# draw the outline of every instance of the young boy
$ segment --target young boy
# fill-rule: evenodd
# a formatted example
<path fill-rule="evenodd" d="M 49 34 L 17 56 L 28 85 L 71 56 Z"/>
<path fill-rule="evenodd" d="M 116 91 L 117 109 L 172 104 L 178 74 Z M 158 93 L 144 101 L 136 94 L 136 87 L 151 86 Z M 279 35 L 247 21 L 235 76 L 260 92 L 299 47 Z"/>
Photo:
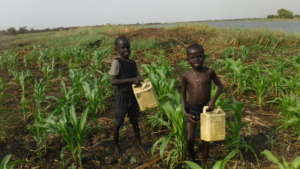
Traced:
<path fill-rule="evenodd" d="M 205 58 L 204 51 L 203 47 L 198 44 L 193 44 L 187 48 L 187 60 L 192 67 L 192 70 L 183 74 L 182 79 L 182 93 L 184 109 L 187 120 L 187 126 L 188 152 L 191 159 L 195 160 L 194 144 L 195 142 L 195 131 L 196 125 L 199 121 L 200 115 L 202 112 L 204 106 L 208 105 L 208 111 L 214 110 L 214 105 L 216 100 L 220 95 L 223 89 L 222 83 L 213 70 L 207 67 L 203 66 Z M 203 142 L 203 148 L 202 152 L 203 160 L 206 162 L 208 158 L 209 149 L 208 142 Z M 217 91 L 215 96 L 210 100 L 211 86 L 211 82 L 214 82 L 217 87 Z"/>
<path fill-rule="evenodd" d="M 138 124 L 139 108 L 132 89 L 131 84 L 139 84 L 142 79 L 138 74 L 137 67 L 135 61 L 129 59 L 130 53 L 131 52 L 130 48 L 130 44 L 129 40 L 125 37 L 121 36 L 115 40 L 115 49 L 118 55 L 113 61 L 111 67 L 109 74 L 112 75 L 112 83 L 116 88 L 116 106 L 117 106 L 115 114 L 116 123 L 114 131 L 114 141 L 117 151 L 120 152 L 119 139 L 119 130 L 124 121 L 126 114 L 128 115 L 134 131 L 138 144 L 141 144 L 140 133 Z"/>

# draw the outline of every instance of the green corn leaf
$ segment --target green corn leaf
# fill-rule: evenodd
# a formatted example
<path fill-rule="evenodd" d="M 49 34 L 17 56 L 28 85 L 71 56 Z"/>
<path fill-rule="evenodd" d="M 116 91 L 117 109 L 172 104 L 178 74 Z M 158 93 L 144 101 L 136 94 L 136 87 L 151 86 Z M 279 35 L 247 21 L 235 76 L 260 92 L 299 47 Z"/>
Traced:
<path fill-rule="evenodd" d="M 7 165 L 10 160 L 10 159 L 12 155 L 10 154 L 9 154 L 5 156 L 1 162 L 0 167 L 3 167 L 1 166 L 5 167 L 4 169 L 6 168 Z"/>
<path fill-rule="evenodd" d="M 232 151 L 222 160 L 217 161 L 213 167 L 213 169 L 225 169 L 227 163 L 240 151 L 237 150 L 233 150 L 235 151 Z"/>
<path fill-rule="evenodd" d="M 168 144 L 169 144 L 170 138 L 168 137 L 164 137 L 164 140 L 163 138 L 161 143 L 160 150 L 160 156 L 163 157 L 164 155 L 165 150 Z"/>
<path fill-rule="evenodd" d="M 75 108 L 73 104 L 70 108 L 69 112 L 69 116 L 72 116 L 70 117 L 71 119 L 70 118 L 71 122 L 75 125 L 73 126 L 77 126 L 77 117 L 75 112 Z"/>
<path fill-rule="evenodd" d="M 153 155 L 155 151 L 156 153 L 156 150 L 159 144 L 160 144 L 164 141 L 165 137 L 162 137 L 156 141 L 153 145 L 151 151 L 151 152 Z"/>
<path fill-rule="evenodd" d="M 89 110 L 87 108 L 82 115 L 81 117 L 80 124 L 80 131 L 83 131 L 84 129 L 88 114 Z"/>
<path fill-rule="evenodd" d="M 288 162 L 283 158 L 282 162 L 283 160 L 282 164 L 283 162 L 283 169 L 290 169 Z M 280 168 L 281 168 L 281 167 L 280 166 Z"/>
<path fill-rule="evenodd" d="M 300 157 L 298 157 L 292 161 L 291 166 L 295 169 L 300 169 Z"/>
<path fill-rule="evenodd" d="M 278 158 L 273 155 L 272 152 L 268 151 L 270 150 L 265 150 L 261 153 L 264 155 L 265 155 L 268 160 L 274 163 L 280 167 L 280 168 L 284 169 L 283 165 L 281 163 Z"/>
<path fill-rule="evenodd" d="M 194 162 L 190 161 L 184 161 L 185 165 L 186 163 L 190 169 L 203 169 L 203 168 Z"/>

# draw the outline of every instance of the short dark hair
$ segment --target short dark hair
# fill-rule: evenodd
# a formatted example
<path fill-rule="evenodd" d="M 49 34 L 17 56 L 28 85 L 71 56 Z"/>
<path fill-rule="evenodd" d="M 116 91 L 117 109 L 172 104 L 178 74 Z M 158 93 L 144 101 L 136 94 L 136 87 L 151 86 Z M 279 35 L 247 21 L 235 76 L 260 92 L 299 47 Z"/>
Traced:
<path fill-rule="evenodd" d="M 204 49 L 202 45 L 195 43 L 191 45 L 186 48 L 186 50 L 187 54 L 190 50 L 196 50 L 202 53 L 204 53 Z"/>
<path fill-rule="evenodd" d="M 124 36 L 120 36 L 118 37 L 117 37 L 115 41 L 115 45 L 119 45 L 117 44 L 121 41 L 124 41 L 129 44 L 130 44 L 130 42 L 128 38 Z"/>

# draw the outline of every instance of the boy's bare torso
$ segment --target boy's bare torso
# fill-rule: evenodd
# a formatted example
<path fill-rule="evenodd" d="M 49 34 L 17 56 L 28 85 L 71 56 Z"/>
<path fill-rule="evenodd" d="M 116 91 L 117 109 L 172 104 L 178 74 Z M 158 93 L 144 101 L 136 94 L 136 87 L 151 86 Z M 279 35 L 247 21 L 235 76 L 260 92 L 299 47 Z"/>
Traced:
<path fill-rule="evenodd" d="M 207 105 L 210 99 L 211 87 L 211 83 L 213 79 L 213 71 L 207 67 L 203 67 L 200 71 L 192 70 L 188 72 L 186 72 L 183 76 L 183 78 L 186 82 L 186 98 L 185 100 L 187 104 L 192 105 Z"/>

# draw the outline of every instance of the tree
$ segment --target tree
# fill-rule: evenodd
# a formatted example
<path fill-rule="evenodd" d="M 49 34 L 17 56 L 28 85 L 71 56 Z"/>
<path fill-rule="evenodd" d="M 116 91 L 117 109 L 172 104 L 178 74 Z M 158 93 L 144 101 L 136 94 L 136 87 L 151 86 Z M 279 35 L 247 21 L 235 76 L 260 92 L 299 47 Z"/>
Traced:
<path fill-rule="evenodd" d="M 18 32 L 17 31 L 16 28 L 12 27 L 11 27 L 7 29 L 7 33 L 14 35 Z"/>
<path fill-rule="evenodd" d="M 18 32 L 21 33 L 27 33 L 28 31 L 26 26 L 22 27 L 20 27 Z"/>
<path fill-rule="evenodd" d="M 268 15 L 267 18 L 270 19 L 278 18 L 278 16 L 276 15 Z"/>
<path fill-rule="evenodd" d="M 283 8 L 282 8 L 278 10 L 277 9 L 277 13 L 279 17 L 280 18 L 293 18 L 294 17 L 293 12 Z"/>

